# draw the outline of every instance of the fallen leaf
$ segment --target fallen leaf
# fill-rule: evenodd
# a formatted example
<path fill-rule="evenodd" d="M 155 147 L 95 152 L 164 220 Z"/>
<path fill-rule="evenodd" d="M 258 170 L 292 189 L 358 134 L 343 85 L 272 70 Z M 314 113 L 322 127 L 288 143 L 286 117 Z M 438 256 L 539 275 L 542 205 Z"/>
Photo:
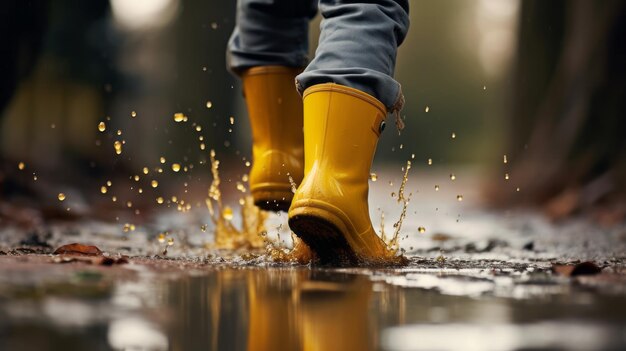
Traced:
<path fill-rule="evenodd" d="M 80 243 L 73 243 L 71 244 L 63 245 L 55 250 L 53 254 L 71 254 L 76 255 L 97 256 L 102 256 L 102 251 L 95 246 L 79 244 Z"/>
<path fill-rule="evenodd" d="M 575 265 L 564 265 L 556 264 L 552 266 L 552 271 L 557 274 L 564 276 L 571 277 L 585 275 L 593 275 L 597 274 L 601 272 L 601 268 L 594 263 L 589 261 L 585 261 L 587 262 L 582 262 Z"/>

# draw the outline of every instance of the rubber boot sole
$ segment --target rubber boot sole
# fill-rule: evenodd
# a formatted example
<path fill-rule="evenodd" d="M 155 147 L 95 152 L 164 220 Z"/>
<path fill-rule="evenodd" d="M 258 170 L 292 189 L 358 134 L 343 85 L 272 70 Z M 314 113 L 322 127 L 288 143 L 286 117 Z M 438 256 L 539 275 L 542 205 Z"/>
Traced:
<path fill-rule="evenodd" d="M 293 196 L 290 185 L 284 186 L 269 185 L 267 186 L 256 186 L 250 191 L 254 201 L 254 205 L 266 211 L 279 212 L 281 211 L 288 212 Z"/>
<path fill-rule="evenodd" d="M 320 264 L 329 265 L 350 265 L 357 264 L 359 260 L 347 241 L 344 235 L 336 225 L 326 219 L 313 215 L 294 215 L 288 221 L 291 230 L 308 245 L 311 250 L 317 255 Z"/>

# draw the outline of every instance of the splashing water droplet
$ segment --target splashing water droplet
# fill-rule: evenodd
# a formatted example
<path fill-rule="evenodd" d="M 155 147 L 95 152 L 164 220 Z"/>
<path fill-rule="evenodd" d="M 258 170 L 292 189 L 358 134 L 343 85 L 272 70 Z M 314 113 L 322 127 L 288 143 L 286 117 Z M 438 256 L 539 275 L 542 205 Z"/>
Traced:
<path fill-rule="evenodd" d="M 435 191 L 439 191 L 440 188 L 439 185 L 435 185 Z"/>
<path fill-rule="evenodd" d="M 426 231 L 425 227 L 421 226 L 419 227 L 418 228 L 418 232 L 421 233 L 425 233 Z"/>
<path fill-rule="evenodd" d="M 114 146 L 115 152 L 118 156 L 119 155 L 122 153 L 122 142 L 121 142 L 117 140 L 114 142 Z"/>
<path fill-rule="evenodd" d="M 104 132 L 106 130 L 106 126 L 105 122 L 100 122 L 98 125 L 98 129 L 100 132 Z"/>
<path fill-rule="evenodd" d="M 207 101 L 206 104 L 206 108 L 208 109 L 212 108 L 212 103 L 211 101 Z"/>
<path fill-rule="evenodd" d="M 164 200 L 163 197 L 158 197 L 156 200 L 157 203 L 159 204 L 163 204 Z"/>
<path fill-rule="evenodd" d="M 452 132 L 451 137 L 453 139 L 457 138 L 456 137 L 456 133 Z"/>
<path fill-rule="evenodd" d="M 505 173 L 504 178 L 505 180 L 509 180 L 509 178 L 510 178 L 508 173 Z"/>
<path fill-rule="evenodd" d="M 229 206 L 225 206 L 223 210 L 223 218 L 228 221 L 231 221 L 233 218 L 233 212 L 231 208 Z"/>
<path fill-rule="evenodd" d="M 137 116 L 137 112 L 136 111 L 132 111 L 131 113 L 131 117 L 134 118 Z"/>
<path fill-rule="evenodd" d="M 164 243 L 166 239 L 166 235 L 163 233 L 159 233 L 158 237 L 157 238 L 158 242 L 160 243 Z"/>
<path fill-rule="evenodd" d="M 157 188 L 159 184 L 157 180 L 153 180 L 151 181 L 151 185 L 153 188 Z"/>
<path fill-rule="evenodd" d="M 426 106 L 425 108 L 425 112 L 428 113 L 429 111 L 429 106 Z"/>
<path fill-rule="evenodd" d="M 20 170 L 24 170 L 25 168 L 25 163 L 23 162 L 19 162 L 18 165 L 18 169 Z"/>
<path fill-rule="evenodd" d="M 161 158 L 159 160 L 161 164 L 164 164 L 166 161 L 167 160 L 163 157 L 159 157 Z"/>
<path fill-rule="evenodd" d="M 506 164 L 508 163 L 507 155 L 503 155 L 503 163 Z"/>
<path fill-rule="evenodd" d="M 167 239 L 167 245 L 170 246 L 174 245 L 174 239 L 170 237 L 170 238 Z"/>
<path fill-rule="evenodd" d="M 102 194 L 106 194 L 108 190 L 106 186 L 101 186 L 100 191 Z"/>
<path fill-rule="evenodd" d="M 375 173 L 370 173 L 370 179 L 372 182 L 376 182 L 378 178 L 377 174 Z"/>
<path fill-rule="evenodd" d="M 172 170 L 175 172 L 179 172 L 181 168 L 181 165 L 177 163 L 173 163 L 171 166 Z"/>
<path fill-rule="evenodd" d="M 64 201 L 66 199 L 66 195 L 63 193 L 59 193 L 58 196 L 58 200 L 60 201 Z"/>
<path fill-rule="evenodd" d="M 457 201 L 461 202 L 462 200 L 463 202 L 463 195 L 457 195 Z"/>
<path fill-rule="evenodd" d="M 175 113 L 173 117 L 175 122 L 180 123 L 178 122 L 183 122 L 185 120 L 185 116 L 184 114 L 179 112 L 180 113 Z"/>
<path fill-rule="evenodd" d="M 455 174 L 450 174 L 450 178 L 452 181 L 456 180 L 456 178 Z"/>
<path fill-rule="evenodd" d="M 429 165 L 432 165 L 433 163 L 432 159 L 430 157 L 427 161 L 428 166 Z"/>

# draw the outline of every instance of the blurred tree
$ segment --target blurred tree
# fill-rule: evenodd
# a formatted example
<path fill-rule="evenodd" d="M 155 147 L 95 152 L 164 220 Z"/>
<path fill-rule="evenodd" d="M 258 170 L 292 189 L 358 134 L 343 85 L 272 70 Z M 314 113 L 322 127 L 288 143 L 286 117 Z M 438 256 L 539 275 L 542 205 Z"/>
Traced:
<path fill-rule="evenodd" d="M 626 217 L 626 121 L 626 44 L 626 2 L 618 0 L 596 2 L 580 0 L 564 1 L 550 1 L 531 0 L 522 2 L 516 71 L 511 104 L 508 156 L 509 164 L 504 164 L 502 171 L 510 174 L 510 179 L 490 183 L 488 194 L 493 204 L 500 205 L 521 204 L 543 207 L 551 218 L 558 219 L 577 213 L 593 213 L 601 222 L 614 222 Z"/>

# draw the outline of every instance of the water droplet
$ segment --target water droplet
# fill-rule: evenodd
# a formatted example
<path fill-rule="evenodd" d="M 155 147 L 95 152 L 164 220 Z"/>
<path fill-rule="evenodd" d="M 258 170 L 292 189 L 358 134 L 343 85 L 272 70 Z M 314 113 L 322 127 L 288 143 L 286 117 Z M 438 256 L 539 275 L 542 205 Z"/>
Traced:
<path fill-rule="evenodd" d="M 117 197 L 116 196 L 112 196 L 112 202 L 116 202 L 117 201 Z"/>
<path fill-rule="evenodd" d="M 123 135 L 122 134 L 122 131 L 121 130 L 117 130 L 116 134 L 119 136 Z"/>
<path fill-rule="evenodd" d="M 109 180 L 107 180 L 106 185 L 110 187 L 111 185 L 112 187 L 112 182 Z"/>
<path fill-rule="evenodd" d="M 163 197 L 158 197 L 156 200 L 157 203 L 159 204 L 163 204 L 164 200 Z"/>
<path fill-rule="evenodd" d="M 503 155 L 503 163 L 506 164 L 508 163 L 507 155 Z"/>
<path fill-rule="evenodd" d="M 197 132 L 200 132 L 202 129 L 203 128 L 199 125 L 197 125 L 195 129 L 196 129 Z"/>
<path fill-rule="evenodd" d="M 425 108 L 425 112 L 428 113 L 429 111 L 429 106 L 426 106 Z"/>
<path fill-rule="evenodd" d="M 25 163 L 23 162 L 19 162 L 18 165 L 18 169 L 20 170 L 24 170 L 25 166 Z"/>
<path fill-rule="evenodd" d="M 136 111 L 132 111 L 131 113 L 131 117 L 134 118 L 138 115 L 137 114 Z"/>
<path fill-rule="evenodd" d="M 463 195 L 457 195 L 457 201 L 463 201 Z"/>
<path fill-rule="evenodd" d="M 516 192 L 519 192 L 520 190 L 520 189 L 518 186 L 516 189 Z"/>
<path fill-rule="evenodd" d="M 106 186 L 101 186 L 100 191 L 102 194 L 106 194 L 108 190 Z"/>
<path fill-rule="evenodd" d="M 230 124 L 233 125 L 234 125 L 234 117 L 232 116 L 230 116 L 229 119 Z"/>
<path fill-rule="evenodd" d="M 213 108 L 212 107 L 212 103 L 211 101 L 207 101 L 206 104 L 207 109 Z"/>
<path fill-rule="evenodd" d="M 418 232 L 421 233 L 425 233 L 426 231 L 425 227 L 421 226 L 419 227 L 418 228 Z"/>
<path fill-rule="evenodd" d="M 127 205 L 128 208 L 131 208 L 133 205 L 131 201 L 127 201 L 126 205 Z"/>
<path fill-rule="evenodd" d="M 147 175 L 149 172 L 149 171 L 148 167 L 143 167 L 142 171 L 144 172 L 142 173 Z"/>
<path fill-rule="evenodd" d="M 411 154 L 411 159 L 415 159 L 415 154 Z"/>
<path fill-rule="evenodd" d="M 242 183 L 238 182 L 237 182 L 236 186 L 237 190 L 238 190 L 245 193 L 246 192 L 246 188 L 245 187 Z"/>
<path fill-rule="evenodd" d="M 486 90 L 488 88 L 485 86 L 483 86 L 483 90 Z"/>
<path fill-rule="evenodd" d="M 59 193 L 58 196 L 58 200 L 60 201 L 64 201 L 66 199 L 66 195 L 63 193 Z"/>
<path fill-rule="evenodd" d="M 370 173 L 370 180 L 374 182 L 376 182 L 378 178 L 377 174 L 375 173 Z"/>
<path fill-rule="evenodd" d="M 233 218 L 233 212 L 231 208 L 229 206 L 225 206 L 223 210 L 223 218 L 228 221 L 231 221 Z"/>
<path fill-rule="evenodd" d="M 116 153 L 118 155 L 122 153 L 122 143 L 120 141 L 116 140 L 114 143 L 115 154 Z"/>
<path fill-rule="evenodd" d="M 136 175 L 132 178 L 137 182 L 141 179 L 140 178 L 139 175 Z"/>
<path fill-rule="evenodd" d="M 453 132 L 452 131 L 451 138 L 454 139 L 456 138 L 456 134 Z"/>
<path fill-rule="evenodd" d="M 158 182 L 157 180 L 153 180 L 151 181 L 151 185 L 153 188 L 157 188 L 158 186 Z"/>
<path fill-rule="evenodd" d="M 180 113 L 175 113 L 173 118 L 175 122 L 183 122 L 185 120 L 185 116 L 184 114 L 179 112 Z"/>
<path fill-rule="evenodd" d="M 246 167 L 250 167 L 251 163 L 248 161 L 246 161 L 245 164 Z"/>
<path fill-rule="evenodd" d="M 428 166 L 429 165 L 432 165 L 433 162 L 431 158 L 430 157 L 427 161 Z"/>
<path fill-rule="evenodd" d="M 106 130 L 106 126 L 105 122 L 100 122 L 98 125 L 98 129 L 100 132 L 104 132 Z"/>
<path fill-rule="evenodd" d="M 435 185 L 435 191 L 439 191 L 440 188 L 439 185 Z"/>
<path fill-rule="evenodd" d="M 450 174 L 450 178 L 452 181 L 456 180 L 456 178 L 455 174 Z"/>
<path fill-rule="evenodd" d="M 200 143 L 200 148 L 201 150 L 205 150 L 206 147 L 204 143 Z"/>
<path fill-rule="evenodd" d="M 181 165 L 177 163 L 173 163 L 171 166 L 172 170 L 175 172 L 179 172 L 181 168 Z"/>
<path fill-rule="evenodd" d="M 166 239 L 166 235 L 163 233 L 159 233 L 158 237 L 157 238 L 158 242 L 160 243 L 164 243 Z"/>
<path fill-rule="evenodd" d="M 206 232 L 207 228 L 207 226 L 208 225 L 204 224 L 200 226 L 200 228 L 202 232 Z"/>
<path fill-rule="evenodd" d="M 216 22 L 212 22 L 211 24 L 211 28 L 214 30 L 218 28 L 218 24 Z"/>
<path fill-rule="evenodd" d="M 505 180 L 509 180 L 509 174 L 507 173 L 506 172 L 504 176 Z"/>
<path fill-rule="evenodd" d="M 174 239 L 170 237 L 170 238 L 167 239 L 167 245 L 170 246 L 174 245 Z"/>

